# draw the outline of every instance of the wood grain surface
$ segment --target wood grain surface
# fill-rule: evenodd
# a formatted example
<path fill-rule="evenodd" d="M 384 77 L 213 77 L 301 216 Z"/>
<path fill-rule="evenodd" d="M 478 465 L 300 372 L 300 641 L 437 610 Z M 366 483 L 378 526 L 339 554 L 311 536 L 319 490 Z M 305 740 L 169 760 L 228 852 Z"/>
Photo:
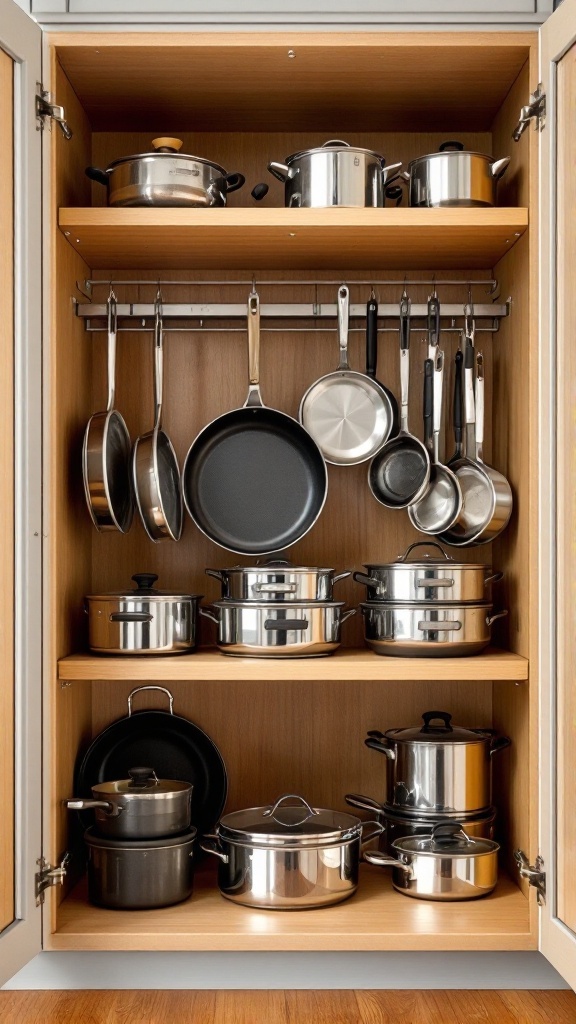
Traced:
<path fill-rule="evenodd" d="M 397 1024 L 400 1020 L 414 1024 L 568 1024 L 573 1024 L 576 1014 L 576 995 L 570 991 L 459 990 L 407 991 L 355 991 L 351 990 L 323 991 L 159 991 L 153 990 L 141 992 L 125 991 L 0 992 L 0 1017 L 4 1024 L 127 1024 L 165 1024 L 170 1020 L 182 1024 L 342 1024 Z"/>

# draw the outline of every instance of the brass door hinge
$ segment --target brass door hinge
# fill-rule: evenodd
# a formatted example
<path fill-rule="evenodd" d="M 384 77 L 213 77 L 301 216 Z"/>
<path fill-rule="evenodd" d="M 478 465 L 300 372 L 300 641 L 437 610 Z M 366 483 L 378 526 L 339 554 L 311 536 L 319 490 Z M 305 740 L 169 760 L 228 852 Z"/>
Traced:
<path fill-rule="evenodd" d="M 516 850 L 514 854 L 517 863 L 520 876 L 527 879 L 530 885 L 536 888 L 537 892 L 537 901 L 540 906 L 546 904 L 546 874 L 544 870 L 544 861 L 540 855 L 537 856 L 534 865 L 530 864 L 528 859 L 522 850 Z"/>

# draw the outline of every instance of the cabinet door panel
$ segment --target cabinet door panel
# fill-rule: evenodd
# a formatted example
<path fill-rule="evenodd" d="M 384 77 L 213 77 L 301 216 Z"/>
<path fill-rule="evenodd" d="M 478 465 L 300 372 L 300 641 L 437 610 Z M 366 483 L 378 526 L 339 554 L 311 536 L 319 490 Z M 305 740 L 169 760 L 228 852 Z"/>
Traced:
<path fill-rule="evenodd" d="M 544 662 L 541 677 L 545 684 L 542 696 L 542 741 L 541 844 L 546 870 L 547 900 L 542 912 L 542 950 L 571 985 L 576 988 L 576 876 L 574 872 L 574 850 L 576 846 L 576 688 L 573 675 L 576 661 L 576 440 L 576 309 L 574 305 L 574 268 L 576 264 L 576 178 L 574 171 L 576 164 L 576 0 L 566 0 L 541 30 L 541 77 L 547 97 L 547 121 L 541 137 L 542 204 L 540 221 L 542 250 L 541 361 L 543 390 L 542 467 L 548 467 L 542 478 L 542 626 Z M 551 492 L 557 499 L 550 503 Z"/>

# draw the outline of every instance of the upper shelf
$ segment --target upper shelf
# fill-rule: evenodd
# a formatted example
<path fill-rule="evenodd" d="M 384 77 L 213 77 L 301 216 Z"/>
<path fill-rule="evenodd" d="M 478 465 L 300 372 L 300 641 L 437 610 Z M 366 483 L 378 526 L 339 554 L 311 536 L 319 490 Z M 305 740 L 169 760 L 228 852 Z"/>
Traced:
<path fill-rule="evenodd" d="M 528 227 L 528 210 L 502 207 L 462 209 L 319 209 L 231 208 L 196 209 L 174 208 L 62 208 L 59 212 L 59 227 L 90 268 L 117 269 L 260 269 L 279 267 L 290 269 L 431 269 L 463 267 L 471 269 L 491 268 L 514 244 Z"/>
<path fill-rule="evenodd" d="M 179 680 L 242 681 L 252 680 L 363 681 L 444 680 L 505 680 L 522 681 L 528 678 L 528 659 L 507 651 L 489 649 L 477 656 L 461 658 L 400 658 L 379 656 L 366 649 L 342 648 L 330 658 L 247 658 L 227 657 L 213 649 L 203 648 L 192 654 L 175 656 L 100 656 L 88 654 L 77 654 L 61 659 L 58 666 L 61 681 L 88 680 L 175 681 Z"/>

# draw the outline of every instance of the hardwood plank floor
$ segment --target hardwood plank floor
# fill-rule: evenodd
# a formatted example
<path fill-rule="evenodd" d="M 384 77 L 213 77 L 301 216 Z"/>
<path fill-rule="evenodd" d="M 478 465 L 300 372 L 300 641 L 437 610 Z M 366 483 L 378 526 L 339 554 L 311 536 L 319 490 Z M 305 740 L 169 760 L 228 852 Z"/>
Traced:
<path fill-rule="evenodd" d="M 439 991 L 324 991 L 130 991 L 0 992 L 0 1021 L 4 1024 L 313 1024 L 414 1024 L 573 1024 L 576 1020 L 576 993 L 567 990 L 525 991 L 471 991 L 459 990 Z"/>

